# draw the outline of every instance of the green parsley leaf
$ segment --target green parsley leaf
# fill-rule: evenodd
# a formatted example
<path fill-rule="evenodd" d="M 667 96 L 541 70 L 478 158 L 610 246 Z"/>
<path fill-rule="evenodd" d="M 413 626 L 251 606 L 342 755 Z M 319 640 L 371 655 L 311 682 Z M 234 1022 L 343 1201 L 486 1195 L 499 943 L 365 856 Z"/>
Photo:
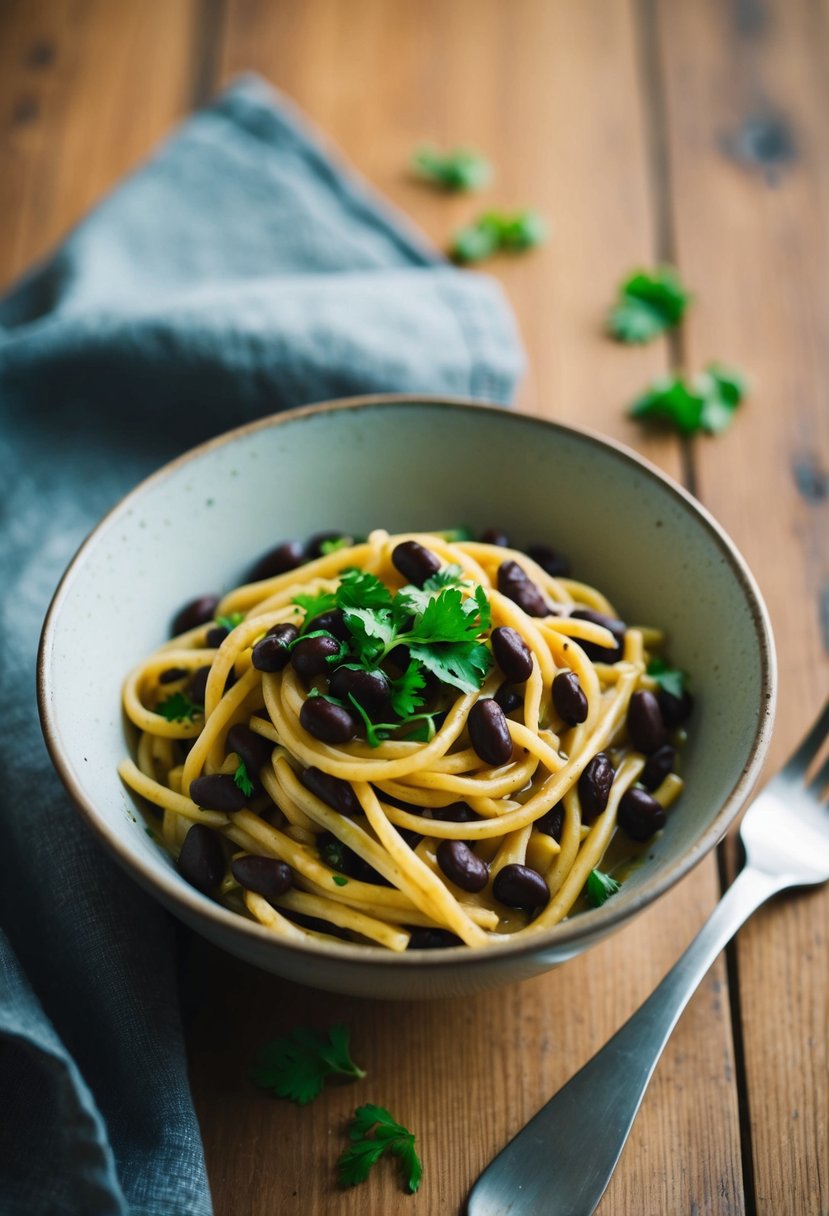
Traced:
<path fill-rule="evenodd" d="M 249 775 L 245 762 L 240 759 L 240 763 L 236 769 L 233 777 L 234 783 L 246 797 L 250 797 L 253 793 L 254 787 Z"/>
<path fill-rule="evenodd" d="M 215 625 L 226 630 L 229 633 L 239 625 L 245 618 L 245 614 L 241 612 L 235 612 L 230 614 L 221 616 L 215 618 Z"/>
<path fill-rule="evenodd" d="M 673 268 L 664 265 L 653 272 L 636 271 L 620 285 L 618 302 L 609 315 L 608 327 L 612 335 L 622 342 L 630 344 L 646 343 L 667 329 L 680 323 L 691 297 Z"/>
<path fill-rule="evenodd" d="M 416 1192 L 421 1182 L 423 1167 L 415 1148 L 415 1136 L 407 1128 L 396 1122 L 386 1109 L 372 1104 L 366 1104 L 356 1109 L 349 1128 L 349 1145 L 343 1152 L 337 1162 L 340 1186 L 349 1187 L 365 1181 L 372 1167 L 385 1152 L 400 1158 L 407 1187 L 410 1193 Z"/>
<path fill-rule="evenodd" d="M 357 1079 L 365 1077 L 366 1073 L 352 1061 L 349 1050 L 349 1033 L 346 1026 L 340 1024 L 329 1027 L 327 1037 L 311 1029 L 298 1027 L 285 1036 L 279 1037 L 263 1047 L 251 1072 L 252 1079 L 257 1086 L 272 1090 L 278 1096 L 287 1098 L 300 1104 L 306 1104 L 318 1096 L 322 1089 L 326 1077 L 336 1075 Z"/>
<path fill-rule="evenodd" d="M 687 385 L 680 376 L 659 378 L 630 408 L 630 415 L 640 421 L 668 423 L 676 427 L 682 434 L 689 435 L 704 431 L 710 434 L 720 433 L 728 426 L 746 390 L 746 382 L 739 372 L 713 364 Z"/>
<path fill-rule="evenodd" d="M 379 659 L 393 647 L 396 635 L 396 628 L 392 621 L 390 612 L 386 609 L 355 608 L 343 609 L 344 620 L 352 638 L 352 647 L 361 664 L 371 667 L 376 666 Z"/>
<path fill-rule="evenodd" d="M 292 602 L 306 612 L 305 621 L 313 620 L 316 616 L 334 609 L 337 605 L 336 596 L 329 592 L 321 592 L 314 594 L 300 594 L 293 598 Z"/>
<path fill-rule="evenodd" d="M 203 714 L 203 707 L 196 704 L 183 692 L 176 692 L 155 706 L 154 712 L 162 716 L 168 721 L 192 721 L 195 717 Z"/>
<path fill-rule="evenodd" d="M 436 591 L 448 586 L 455 587 L 460 587 L 464 585 L 464 577 L 463 570 L 456 564 L 450 564 L 443 567 L 427 578 L 423 585 L 424 589 L 431 592 Z"/>
<path fill-rule="evenodd" d="M 520 252 L 540 245 L 548 238 L 548 225 L 538 213 L 527 210 L 510 215 L 497 212 L 484 213 L 472 224 L 458 231 L 453 238 L 450 248 L 450 255 L 459 262 L 470 263 L 481 261 L 499 251 Z"/>
<path fill-rule="evenodd" d="M 351 546 L 353 542 L 353 538 L 346 536 L 340 536 L 342 537 L 330 538 L 322 541 L 319 546 L 321 555 L 325 556 Z"/>
<path fill-rule="evenodd" d="M 336 593 L 336 605 L 341 609 L 360 607 L 372 609 L 390 608 L 392 604 L 392 595 L 384 583 L 375 575 L 369 572 L 357 570 L 347 570 L 342 573 L 340 584 Z"/>
<path fill-rule="evenodd" d="M 621 884 L 610 876 L 594 868 L 588 877 L 586 888 L 587 899 L 595 907 L 599 907 L 620 889 Z"/>
<path fill-rule="evenodd" d="M 336 885 L 340 886 L 344 886 L 348 884 L 348 878 L 340 874 L 332 874 L 332 880 Z"/>
<path fill-rule="evenodd" d="M 419 177 L 449 191 L 472 191 L 481 189 L 490 183 L 492 176 L 492 166 L 485 157 L 469 149 L 459 148 L 443 154 L 431 147 L 422 147 L 415 152 L 412 162 L 412 168 Z"/>
<path fill-rule="evenodd" d="M 492 660 L 490 652 L 485 645 L 475 642 L 455 642 L 451 643 L 434 644 L 430 646 L 410 646 L 410 655 L 438 678 L 465 693 L 476 691 L 480 688 L 484 678 L 490 668 Z"/>
<path fill-rule="evenodd" d="M 394 713 L 402 718 L 407 717 L 415 712 L 423 703 L 423 698 L 418 695 L 425 686 L 426 682 L 417 660 L 411 659 L 405 672 L 391 682 L 390 700 Z"/>
<path fill-rule="evenodd" d="M 683 699 L 687 675 L 680 669 L 670 668 L 660 657 L 654 657 L 649 662 L 647 668 L 647 674 L 653 677 L 661 688 L 678 699 Z"/>

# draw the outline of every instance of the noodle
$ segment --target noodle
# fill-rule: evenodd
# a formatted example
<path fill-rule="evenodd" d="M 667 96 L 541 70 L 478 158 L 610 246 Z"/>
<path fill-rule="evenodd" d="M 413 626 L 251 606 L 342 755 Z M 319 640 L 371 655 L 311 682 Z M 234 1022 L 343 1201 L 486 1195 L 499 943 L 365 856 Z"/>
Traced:
<path fill-rule="evenodd" d="M 547 929 L 579 909 L 584 888 L 614 839 L 643 841 L 660 828 L 683 786 L 659 707 L 662 631 L 621 625 L 607 596 L 584 583 L 551 575 L 521 551 L 443 535 L 376 531 L 365 542 L 339 544 L 295 569 L 234 589 L 219 602 L 214 622 L 190 623 L 129 674 L 123 686 L 123 708 L 138 732 L 135 755 L 118 766 L 124 783 L 158 812 L 159 838 L 191 883 L 289 942 L 350 940 L 396 952 L 423 945 L 461 943 L 474 948 Z"/>

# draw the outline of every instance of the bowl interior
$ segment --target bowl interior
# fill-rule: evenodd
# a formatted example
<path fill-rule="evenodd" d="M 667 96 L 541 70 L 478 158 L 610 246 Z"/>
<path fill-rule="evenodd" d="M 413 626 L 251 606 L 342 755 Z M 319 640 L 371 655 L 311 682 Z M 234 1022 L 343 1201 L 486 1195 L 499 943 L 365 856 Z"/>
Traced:
<path fill-rule="evenodd" d="M 44 634 L 41 661 L 41 707 L 49 745 L 75 798 L 120 858 L 139 866 L 143 880 L 177 885 L 191 905 L 203 899 L 184 885 L 151 837 L 115 770 L 126 748 L 119 689 L 126 672 L 167 637 L 174 610 L 194 595 L 236 586 L 255 557 L 282 539 L 330 529 L 364 532 L 378 526 L 396 530 L 499 526 L 520 544 L 546 541 L 570 556 L 574 576 L 603 589 L 627 622 L 663 626 L 673 663 L 690 673 L 697 706 L 683 765 L 687 788 L 666 829 L 611 903 L 554 929 L 553 933 L 571 942 L 580 935 L 578 919 L 600 931 L 635 910 L 693 864 L 724 830 L 759 769 L 773 711 L 774 658 L 765 612 L 751 577 L 721 531 L 687 495 L 627 451 L 569 428 L 487 407 L 403 399 L 311 409 L 269 419 L 212 442 L 157 473 L 115 508 L 86 542 L 59 588 Z"/>

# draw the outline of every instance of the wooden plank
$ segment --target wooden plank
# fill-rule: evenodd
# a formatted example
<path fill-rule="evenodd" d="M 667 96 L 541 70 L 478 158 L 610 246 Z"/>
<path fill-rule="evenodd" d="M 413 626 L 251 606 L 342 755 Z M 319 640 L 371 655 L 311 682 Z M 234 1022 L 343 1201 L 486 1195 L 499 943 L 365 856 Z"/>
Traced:
<path fill-rule="evenodd" d="M 714 356 L 746 367 L 756 387 L 729 434 L 697 445 L 699 495 L 735 538 L 758 578 L 774 623 L 780 659 L 780 706 L 769 768 L 780 765 L 801 735 L 829 688 L 829 412 L 826 407 L 829 378 L 825 354 L 829 312 L 825 289 L 829 258 L 825 205 L 829 183 L 829 139 L 825 126 L 829 24 L 826 7 L 801 1 L 723 5 L 710 0 L 692 5 L 659 4 L 660 45 L 667 100 L 674 220 L 679 260 L 699 299 L 688 324 L 688 362 L 695 367 Z M 758 915 L 742 933 L 736 953 L 754 1190 L 758 1212 L 824 1213 L 829 1209 L 829 1098 L 827 1046 L 829 891 L 780 901 Z"/>
<path fill-rule="evenodd" d="M 604 339 L 600 328 L 615 282 L 630 266 L 655 259 L 649 163 L 633 12 L 623 0 L 522 5 L 520 22 L 507 2 L 404 5 L 379 2 L 234 0 L 229 7 L 222 75 L 254 68 L 292 96 L 368 178 L 440 243 L 481 205 L 535 205 L 553 220 L 556 234 L 548 247 L 529 257 L 492 263 L 516 310 L 534 372 L 521 403 L 542 414 L 594 426 L 634 443 L 675 474 L 681 466 L 675 446 L 664 440 L 644 440 L 626 420 L 621 407 L 668 361 L 664 346 L 625 351 Z M 191 956 L 187 989 L 195 1006 L 190 1031 L 192 1074 L 218 1216 L 235 1213 L 342 1211 L 390 1211 L 401 1199 L 394 1171 L 386 1169 L 365 1188 L 336 1196 L 333 1171 L 347 1115 L 363 1100 L 383 1103 L 417 1132 L 428 1171 L 420 1194 L 404 1203 L 413 1214 L 458 1212 L 473 1179 L 495 1152 L 638 1005 L 686 944 L 717 896 L 714 862 L 702 866 L 659 906 L 594 951 L 543 978 L 464 1001 L 403 1005 L 326 996 L 261 975 L 200 944 Z M 685 1015 L 658 1073 L 601 1212 L 742 1212 L 737 1110 L 724 971 L 718 966 Z M 295 1024 L 325 1025 L 340 1019 L 353 1027 L 355 1055 L 371 1072 L 366 1083 L 337 1090 L 303 1111 L 255 1093 L 245 1075 L 257 1045 Z M 405 168 L 413 147 L 426 138 L 447 145 L 470 142 L 491 155 L 500 177 L 482 200 L 440 198 L 410 179 Z"/>
<path fill-rule="evenodd" d="M 2 6 L 0 48 L 0 211 L 5 221 L 0 227 L 0 290 L 43 254 L 124 174 L 149 152 L 190 105 L 194 82 L 191 55 L 201 5 L 195 0 L 177 0 L 176 4 L 148 6 L 139 0 L 55 0 L 33 3 L 28 0 L 10 0 Z"/>

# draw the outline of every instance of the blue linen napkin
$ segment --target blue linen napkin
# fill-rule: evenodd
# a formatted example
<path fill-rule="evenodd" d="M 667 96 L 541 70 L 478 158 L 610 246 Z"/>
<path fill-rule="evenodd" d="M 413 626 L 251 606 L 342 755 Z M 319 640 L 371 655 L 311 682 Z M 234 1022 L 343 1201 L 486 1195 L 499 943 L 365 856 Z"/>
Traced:
<path fill-rule="evenodd" d="M 495 282 L 453 268 L 328 150 L 291 105 L 255 78 L 243 78 L 207 109 L 188 120 L 158 152 L 75 229 L 56 253 L 0 301 L 0 584 L 3 588 L 0 705 L 5 758 L 0 823 L 0 1209 L 5 1216 L 203 1215 L 212 1211 L 200 1138 L 190 1098 L 178 1008 L 173 937 L 169 918 L 109 861 L 73 810 L 51 769 L 39 732 L 32 686 L 39 627 L 60 573 L 91 526 L 135 482 L 181 450 L 253 417 L 316 400 L 364 392 L 400 391 L 470 395 L 508 403 L 523 363 L 513 321 Z"/>

